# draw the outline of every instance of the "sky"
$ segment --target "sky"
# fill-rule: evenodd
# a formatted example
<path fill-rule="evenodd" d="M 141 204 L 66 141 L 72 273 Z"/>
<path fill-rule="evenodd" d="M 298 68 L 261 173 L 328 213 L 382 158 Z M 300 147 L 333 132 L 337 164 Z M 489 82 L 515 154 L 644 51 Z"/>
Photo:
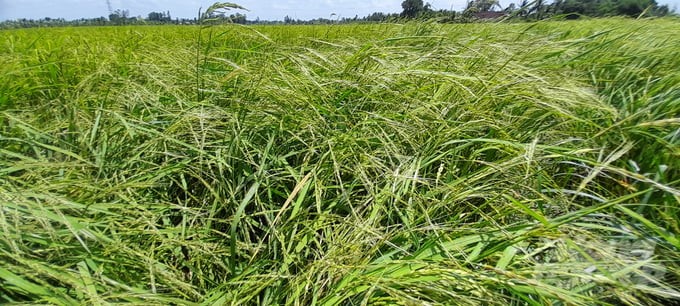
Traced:
<path fill-rule="evenodd" d="M 373 12 L 401 12 L 401 0 L 277 0 L 273 1 L 257 0 L 230 0 L 250 10 L 245 13 L 251 21 L 258 17 L 263 20 L 281 20 L 286 16 L 298 19 L 330 18 L 332 13 L 342 17 L 365 16 Z M 47 17 L 54 18 L 64 18 L 68 20 L 94 17 L 109 16 L 106 0 L 0 0 L 0 21 L 19 18 L 36 19 Z M 146 17 L 149 12 L 170 11 L 172 17 L 189 18 L 196 17 L 199 7 L 206 8 L 216 1 L 184 0 L 110 0 L 113 9 L 128 9 L 131 16 L 139 16 Z M 430 3 L 434 9 L 453 9 L 459 11 L 464 8 L 467 0 L 424 0 Z M 680 7 L 680 0 L 656 0 L 660 4 L 668 4 L 670 8 L 677 11 Z M 517 3 L 520 0 L 500 0 L 503 7 L 513 2 Z"/>

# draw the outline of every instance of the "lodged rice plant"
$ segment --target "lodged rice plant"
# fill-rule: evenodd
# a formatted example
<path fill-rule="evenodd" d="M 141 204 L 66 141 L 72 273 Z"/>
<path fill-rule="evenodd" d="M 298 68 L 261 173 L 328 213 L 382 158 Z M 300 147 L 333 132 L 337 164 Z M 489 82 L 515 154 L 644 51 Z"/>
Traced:
<path fill-rule="evenodd" d="M 680 145 L 680 35 L 676 19 L 639 20 L 607 19 L 571 22 L 445 25 L 423 22 L 400 24 L 312 26 L 116 27 L 12 30 L 0 32 L 0 243 L 0 302 L 9 304 L 280 305 L 666 305 L 680 300 Z"/>

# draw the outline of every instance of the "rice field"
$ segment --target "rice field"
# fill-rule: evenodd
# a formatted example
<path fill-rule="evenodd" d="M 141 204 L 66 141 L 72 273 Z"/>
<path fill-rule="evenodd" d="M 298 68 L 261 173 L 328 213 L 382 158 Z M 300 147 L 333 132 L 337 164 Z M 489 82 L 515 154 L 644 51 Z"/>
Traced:
<path fill-rule="evenodd" d="M 0 304 L 275 305 L 667 305 L 680 302 L 680 51 L 680 20 L 668 19 L 606 19 L 563 22 L 446 25 L 426 22 L 397 24 L 301 26 L 163 26 L 60 28 L 0 31 Z"/>

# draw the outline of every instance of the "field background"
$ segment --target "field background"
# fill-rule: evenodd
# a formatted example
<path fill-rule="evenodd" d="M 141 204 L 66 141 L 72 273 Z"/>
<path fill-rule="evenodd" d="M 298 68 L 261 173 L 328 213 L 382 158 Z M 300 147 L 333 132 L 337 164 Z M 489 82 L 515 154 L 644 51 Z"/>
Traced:
<path fill-rule="evenodd" d="M 422 22 L 398 24 L 307 26 L 151 26 L 31 29 L 0 32 L 0 303 L 192 305 L 196 304 L 341 305 L 367 304 L 556 305 L 667 304 L 680 300 L 680 204 L 680 22 L 672 18 L 651 20 L 609 19 L 569 22 L 446 25 Z"/>

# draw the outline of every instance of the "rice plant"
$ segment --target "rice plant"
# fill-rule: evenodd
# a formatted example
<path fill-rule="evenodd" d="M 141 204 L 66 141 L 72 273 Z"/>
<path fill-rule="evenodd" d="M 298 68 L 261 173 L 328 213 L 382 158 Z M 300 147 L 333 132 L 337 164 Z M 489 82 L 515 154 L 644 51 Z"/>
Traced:
<path fill-rule="evenodd" d="M 666 305 L 680 300 L 679 212 L 680 190 L 680 65 L 678 21 L 674 19 L 637 20 L 606 19 L 571 22 L 445 25 L 423 22 L 400 24 L 312 26 L 115 27 L 5 30 L 0 37 L 0 240 L 0 302 L 9 304 L 280 305 L 641 305 Z"/>

